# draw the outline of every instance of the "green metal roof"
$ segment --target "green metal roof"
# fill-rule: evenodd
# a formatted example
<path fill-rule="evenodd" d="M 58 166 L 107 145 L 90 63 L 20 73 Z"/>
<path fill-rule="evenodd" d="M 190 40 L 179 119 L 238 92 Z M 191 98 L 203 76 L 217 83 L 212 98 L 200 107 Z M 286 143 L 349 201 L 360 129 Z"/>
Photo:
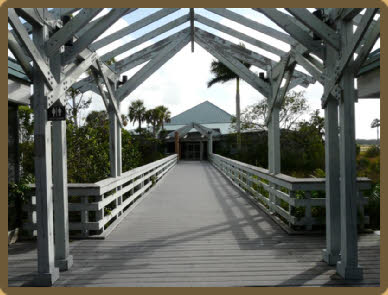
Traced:
<path fill-rule="evenodd" d="M 171 122 L 164 125 L 185 125 L 193 122 L 202 124 L 207 123 L 231 123 L 233 116 L 228 113 L 220 108 L 213 104 L 208 101 L 199 104 L 171 118 Z"/>
<path fill-rule="evenodd" d="M 22 68 L 14 58 L 8 57 L 8 75 L 22 80 L 28 83 L 32 83 L 31 82 L 24 72 Z"/>

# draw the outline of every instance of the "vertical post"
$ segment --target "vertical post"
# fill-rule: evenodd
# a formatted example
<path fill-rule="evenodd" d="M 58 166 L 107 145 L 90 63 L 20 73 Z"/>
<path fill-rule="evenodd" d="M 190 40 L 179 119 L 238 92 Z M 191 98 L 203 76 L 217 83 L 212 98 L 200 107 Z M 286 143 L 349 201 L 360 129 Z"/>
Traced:
<path fill-rule="evenodd" d="M 341 261 L 337 262 L 337 273 L 346 279 L 362 279 L 362 270 L 358 264 L 357 214 L 356 166 L 355 118 L 355 106 L 354 73 L 351 69 L 346 68 L 340 81 L 343 92 L 340 103 L 340 168 L 341 216 Z M 342 48 L 344 56 L 347 44 L 351 44 L 353 35 L 353 26 L 352 22 L 342 22 L 341 33 Z"/>
<path fill-rule="evenodd" d="M 280 166 L 280 134 L 279 121 L 279 117 L 280 107 L 274 106 L 272 113 L 271 118 L 268 125 L 268 162 L 269 172 L 273 174 L 279 174 L 281 169 Z"/>
<path fill-rule="evenodd" d="M 89 221 L 89 212 L 87 209 L 88 202 L 88 198 L 86 195 L 85 197 L 81 197 L 82 199 L 83 208 L 81 211 L 81 216 L 82 232 L 82 236 L 84 237 L 88 237 L 89 235 L 89 231 L 87 228 L 87 224 Z"/>
<path fill-rule="evenodd" d="M 203 159 L 203 143 L 204 142 L 200 141 L 200 161 L 204 160 Z"/>
<path fill-rule="evenodd" d="M 69 232 L 68 209 L 67 167 L 67 157 L 66 134 L 66 121 L 55 121 L 52 123 L 53 151 L 53 173 L 53 189 L 54 211 L 55 216 L 54 223 L 55 256 L 55 265 L 62 271 L 70 269 L 73 263 L 73 257 L 69 253 Z M 61 78 L 61 59 L 59 54 L 51 58 L 50 63 L 52 72 L 55 78 L 59 81 Z"/>
<path fill-rule="evenodd" d="M 338 124 L 338 105 L 334 97 L 329 97 L 329 99 L 325 109 L 325 160 L 326 180 L 325 184 L 326 196 L 326 249 L 323 250 L 323 260 L 330 265 L 334 265 L 340 260 L 341 237 L 340 226 L 340 180 L 339 176 L 340 170 Z"/>
<path fill-rule="evenodd" d="M 117 141 L 118 133 L 118 127 L 116 115 L 114 111 L 110 108 L 109 109 L 108 113 L 109 117 L 109 141 L 110 159 L 111 177 L 117 178 L 118 174 L 118 145 L 117 147 L 118 139 Z"/>
<path fill-rule="evenodd" d="M 213 151 L 213 135 L 211 134 L 209 134 L 208 141 L 208 158 L 212 155 Z"/>
<path fill-rule="evenodd" d="M 180 153 L 179 138 L 179 133 L 177 132 L 175 132 L 175 152 L 178 156 L 178 160 L 180 160 Z"/>
<path fill-rule="evenodd" d="M 59 269 L 55 267 L 54 246 L 53 209 L 52 180 L 52 160 L 51 137 L 51 126 L 47 119 L 47 94 L 48 90 L 43 79 L 42 75 L 36 65 L 34 64 L 33 72 L 34 88 L 33 111 L 34 109 L 34 140 L 35 162 L 36 195 L 37 203 L 37 224 L 38 234 L 37 241 L 38 263 L 38 274 L 35 283 L 40 286 L 51 286 L 59 277 Z M 44 51 L 45 44 L 49 37 L 48 32 L 48 27 L 45 25 L 41 27 L 33 26 L 33 40 L 38 49 Z"/>
<path fill-rule="evenodd" d="M 280 138 L 279 119 L 279 115 L 280 109 L 278 106 L 274 106 L 268 126 L 268 169 L 270 174 L 276 174 L 280 173 Z M 273 212 L 275 211 L 274 207 L 276 206 L 275 201 L 276 203 L 276 196 L 270 192 L 269 196 L 270 202 L 270 211 Z M 270 184 L 271 188 L 275 188 L 274 184 Z"/>

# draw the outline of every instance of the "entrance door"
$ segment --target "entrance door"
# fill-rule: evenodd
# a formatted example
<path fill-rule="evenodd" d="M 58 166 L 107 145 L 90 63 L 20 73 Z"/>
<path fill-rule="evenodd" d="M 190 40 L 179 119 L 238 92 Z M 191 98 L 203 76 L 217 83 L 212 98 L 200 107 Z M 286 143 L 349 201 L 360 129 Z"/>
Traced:
<path fill-rule="evenodd" d="M 198 142 L 193 143 L 189 142 L 187 143 L 186 144 L 186 159 L 189 160 L 200 160 L 200 143 Z"/>

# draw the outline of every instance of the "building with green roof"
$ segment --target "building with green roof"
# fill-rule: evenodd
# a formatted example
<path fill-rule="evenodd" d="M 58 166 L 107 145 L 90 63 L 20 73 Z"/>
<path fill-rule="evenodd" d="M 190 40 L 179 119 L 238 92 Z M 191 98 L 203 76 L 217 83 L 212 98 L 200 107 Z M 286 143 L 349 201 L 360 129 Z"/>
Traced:
<path fill-rule="evenodd" d="M 207 100 L 171 118 L 170 122 L 165 123 L 165 129 L 168 133 L 166 139 L 168 143 L 168 152 L 174 152 L 174 134 L 176 131 L 181 135 L 179 140 L 181 155 L 181 159 L 186 160 L 201 160 L 207 158 L 208 144 L 208 135 L 212 135 L 213 140 L 217 141 L 219 135 L 227 134 L 233 132 L 231 124 L 232 122 L 233 116 Z"/>

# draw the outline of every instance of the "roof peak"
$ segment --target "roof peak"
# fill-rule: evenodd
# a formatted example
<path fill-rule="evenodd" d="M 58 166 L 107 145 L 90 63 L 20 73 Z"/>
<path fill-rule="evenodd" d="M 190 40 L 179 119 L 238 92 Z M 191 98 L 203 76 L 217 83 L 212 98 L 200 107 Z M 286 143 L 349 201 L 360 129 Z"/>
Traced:
<path fill-rule="evenodd" d="M 204 124 L 209 123 L 231 123 L 233 116 L 228 113 L 213 103 L 207 100 L 206 100 L 186 110 L 171 118 L 171 122 L 165 125 L 175 125 L 188 124 L 192 122 L 200 123 Z"/>

